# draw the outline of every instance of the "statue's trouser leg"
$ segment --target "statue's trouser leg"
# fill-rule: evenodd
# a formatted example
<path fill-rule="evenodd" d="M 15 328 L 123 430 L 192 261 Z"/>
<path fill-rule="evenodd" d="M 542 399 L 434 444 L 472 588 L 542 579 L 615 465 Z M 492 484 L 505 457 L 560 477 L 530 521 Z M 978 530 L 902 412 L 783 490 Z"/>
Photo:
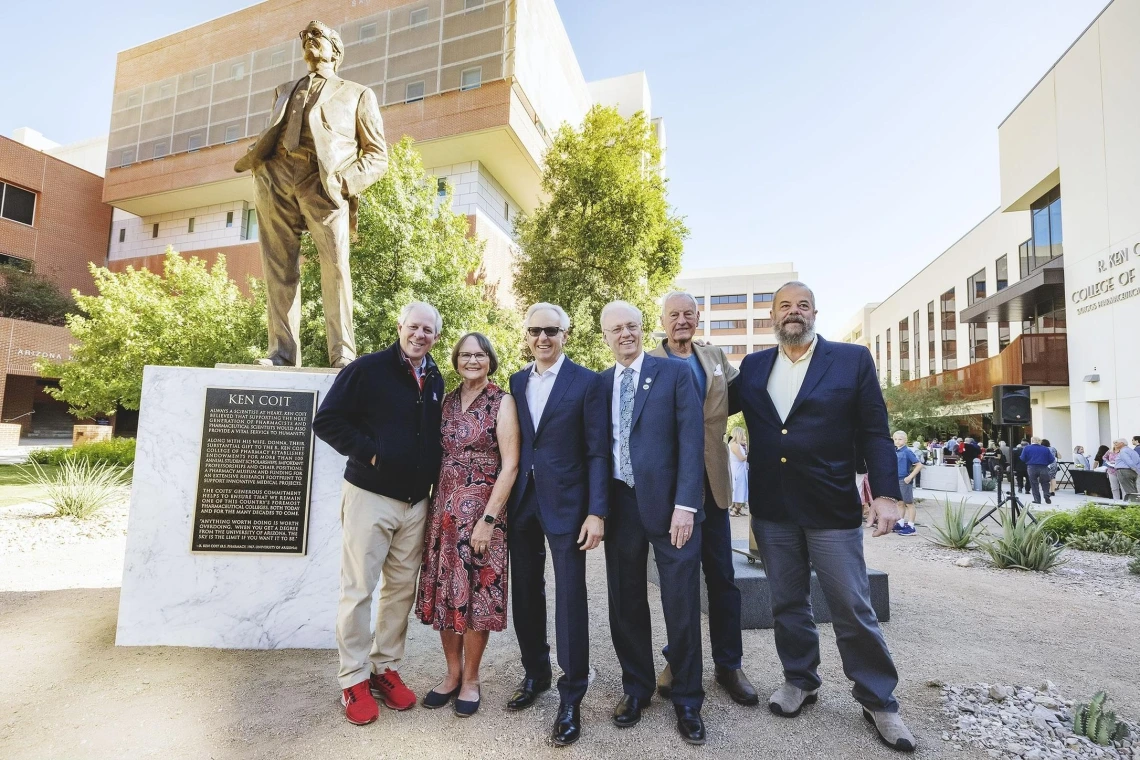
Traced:
<path fill-rule="evenodd" d="M 299 184 L 298 190 L 307 227 L 319 254 L 323 308 L 325 317 L 329 362 L 334 364 L 339 360 L 351 361 L 357 357 L 353 330 L 352 291 L 349 263 L 350 240 L 349 210 L 347 201 L 341 199 L 331 202 L 319 180 L 319 175 L 315 172 L 310 178 Z"/>
<path fill-rule="evenodd" d="M 295 180 L 295 163 L 307 168 L 307 163 L 284 157 L 274 157 L 254 170 L 255 193 L 264 278 L 266 283 L 268 312 L 268 356 L 286 365 L 300 366 L 299 334 L 300 316 L 300 235 L 305 228 L 305 221 L 298 198 Z"/>

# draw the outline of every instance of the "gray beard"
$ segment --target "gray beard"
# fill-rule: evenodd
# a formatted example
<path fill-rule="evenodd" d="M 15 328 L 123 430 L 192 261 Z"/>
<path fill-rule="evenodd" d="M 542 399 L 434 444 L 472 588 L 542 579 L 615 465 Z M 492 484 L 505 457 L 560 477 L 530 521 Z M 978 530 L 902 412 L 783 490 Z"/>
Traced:
<path fill-rule="evenodd" d="M 804 325 L 804 331 L 797 335 L 793 335 L 787 330 L 786 325 L 781 325 L 775 329 L 775 336 L 779 344 L 786 346 L 802 346 L 809 345 L 815 337 L 814 325 Z"/>

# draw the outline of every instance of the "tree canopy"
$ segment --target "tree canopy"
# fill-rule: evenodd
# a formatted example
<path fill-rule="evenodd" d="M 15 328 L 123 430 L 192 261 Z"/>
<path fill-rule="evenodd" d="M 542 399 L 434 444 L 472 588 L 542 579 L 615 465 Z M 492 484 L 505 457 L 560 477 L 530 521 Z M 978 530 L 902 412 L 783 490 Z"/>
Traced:
<path fill-rule="evenodd" d="M 651 126 L 641 111 L 626 120 L 614 108 L 593 106 L 579 130 L 563 124 L 546 154 L 542 188 L 549 198 L 530 215 L 521 214 L 515 222 L 521 250 L 515 264 L 514 289 L 521 305 L 547 301 L 564 307 L 573 322 L 566 350 L 577 362 L 599 370 L 612 363 L 612 358 L 601 337 L 598 320 L 602 306 L 612 300 L 627 300 L 643 310 L 647 335 L 657 322 L 656 300 L 670 287 L 679 272 L 683 242 L 689 231 L 667 203 L 666 181 L 661 172 L 661 150 Z"/>
<path fill-rule="evenodd" d="M 211 367 L 218 363 L 249 363 L 264 355 L 267 340 L 264 292 L 258 281 L 252 281 L 253 297 L 247 297 L 227 275 L 225 257 L 220 255 L 211 269 L 199 258 L 185 259 L 168 247 L 162 275 L 130 266 L 121 274 L 91 264 L 98 295 L 91 296 L 75 295 L 79 313 L 68 316 L 67 325 L 75 339 L 70 360 L 61 363 L 43 362 L 38 366 L 44 376 L 60 378 L 60 388 L 46 390 L 54 397 L 68 403 L 73 414 L 82 418 L 114 413 L 118 406 L 135 410 L 139 409 L 144 365 Z"/>
<path fill-rule="evenodd" d="M 420 300 L 433 304 L 442 313 L 444 328 L 433 354 L 451 386 L 458 381 L 448 359 L 454 343 L 466 332 L 477 331 L 489 336 L 499 356 L 500 367 L 495 379 L 504 385 L 507 374 L 522 365 L 522 342 L 517 313 L 498 306 L 478 272 L 484 243 L 468 235 L 468 218 L 451 210 L 451 192 L 439 197 L 435 178 L 424 171 L 421 159 L 408 137 L 389 147 L 389 165 L 386 175 L 359 197 L 358 234 L 351 247 L 350 264 L 353 289 L 355 338 L 359 355 L 382 349 L 396 341 L 398 311 L 409 301 Z M 305 260 L 302 271 L 302 355 L 305 366 L 328 366 L 323 309 L 320 296 L 320 265 L 315 247 L 306 235 L 303 249 Z"/>
<path fill-rule="evenodd" d="M 891 432 L 902 430 L 911 438 L 933 439 L 956 435 L 966 411 L 966 406 L 960 389 L 953 384 L 928 387 L 910 388 L 897 384 L 883 389 Z"/>

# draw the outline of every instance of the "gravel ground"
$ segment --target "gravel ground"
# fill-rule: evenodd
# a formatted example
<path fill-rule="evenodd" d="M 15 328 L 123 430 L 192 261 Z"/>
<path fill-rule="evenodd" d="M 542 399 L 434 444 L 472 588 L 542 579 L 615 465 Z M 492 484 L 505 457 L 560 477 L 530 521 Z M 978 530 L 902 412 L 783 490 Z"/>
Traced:
<path fill-rule="evenodd" d="M 702 749 L 683 745 L 676 734 L 670 707 L 655 699 L 639 726 L 621 731 L 609 724 L 609 714 L 620 695 L 620 672 L 609 641 L 603 555 L 593 551 L 588 561 L 594 662 L 598 675 L 583 705 L 584 736 L 573 749 L 557 750 L 546 739 L 557 703 L 555 692 L 544 694 L 532 710 L 512 715 L 501 707 L 522 674 L 512 631 L 493 636 L 484 662 L 483 707 L 477 717 L 463 722 L 447 711 L 382 712 L 379 723 L 359 729 L 344 722 L 338 703 L 335 651 L 243 651 L 178 648 L 117 648 L 113 646 L 123 543 L 109 519 L 111 535 L 65 543 L 25 537 L 0 545 L 0 756 L 6 760 L 62 758 L 323 758 L 365 753 L 371 758 L 536 758 L 562 754 L 588 758 L 735 757 L 754 755 L 775 758 L 882 758 L 899 756 L 881 745 L 849 694 L 830 626 L 821 626 L 823 688 L 820 701 L 794 720 L 776 718 L 763 707 L 737 707 L 713 683 L 706 644 L 706 720 L 710 741 Z M 1140 626 L 1140 603 L 1131 594 L 1103 594 L 1041 574 L 958 567 L 914 538 L 890 536 L 866 541 L 868 563 L 891 574 L 892 619 L 883 626 L 900 670 L 899 696 L 905 718 L 918 738 L 920 758 L 990 758 L 984 749 L 942 739 L 956 724 L 944 710 L 942 684 L 1055 682 L 1068 699 L 1085 699 L 1098 689 L 1107 689 L 1123 718 L 1140 718 L 1140 671 L 1136 633 Z M 421 695 L 441 678 L 444 663 L 435 632 L 412 621 L 403 677 Z M 770 631 L 744 631 L 745 669 L 764 696 L 782 680 Z M 25 515 L 33 530 L 71 531 Z M 746 536 L 746 518 L 733 518 L 734 535 Z M 664 644 L 663 625 L 656 624 L 655 645 Z M 660 621 L 660 604 L 653 600 L 654 621 Z"/>

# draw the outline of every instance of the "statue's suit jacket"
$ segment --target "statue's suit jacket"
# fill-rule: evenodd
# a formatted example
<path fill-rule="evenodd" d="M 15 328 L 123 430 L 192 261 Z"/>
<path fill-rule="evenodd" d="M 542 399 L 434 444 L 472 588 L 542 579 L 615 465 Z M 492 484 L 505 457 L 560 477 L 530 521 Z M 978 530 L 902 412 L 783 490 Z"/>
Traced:
<path fill-rule="evenodd" d="M 321 182 L 330 199 L 344 198 L 349 201 L 351 226 L 355 230 L 357 196 L 384 175 L 387 167 L 387 150 L 379 108 L 373 91 L 369 87 L 333 76 L 326 80 L 315 102 L 309 107 L 308 126 L 315 146 Z M 260 165 L 274 156 L 290 99 L 301 79 L 280 85 L 275 92 L 275 103 L 269 124 L 249 150 L 235 165 L 235 171 L 256 170 Z"/>
<path fill-rule="evenodd" d="M 724 440 L 728 416 L 740 410 L 734 396 L 730 399 L 729 388 L 740 372 L 728 362 L 722 349 L 714 345 L 695 342 L 691 345 L 706 376 L 707 391 L 701 402 L 703 406 L 704 430 L 704 465 L 715 503 L 720 509 L 728 509 L 732 502 L 732 478 L 728 457 L 728 448 Z M 647 354 L 661 358 L 669 358 L 663 343 Z M 698 394 L 700 387 L 694 382 Z M 734 403 L 734 407 L 730 409 L 730 401 Z"/>

